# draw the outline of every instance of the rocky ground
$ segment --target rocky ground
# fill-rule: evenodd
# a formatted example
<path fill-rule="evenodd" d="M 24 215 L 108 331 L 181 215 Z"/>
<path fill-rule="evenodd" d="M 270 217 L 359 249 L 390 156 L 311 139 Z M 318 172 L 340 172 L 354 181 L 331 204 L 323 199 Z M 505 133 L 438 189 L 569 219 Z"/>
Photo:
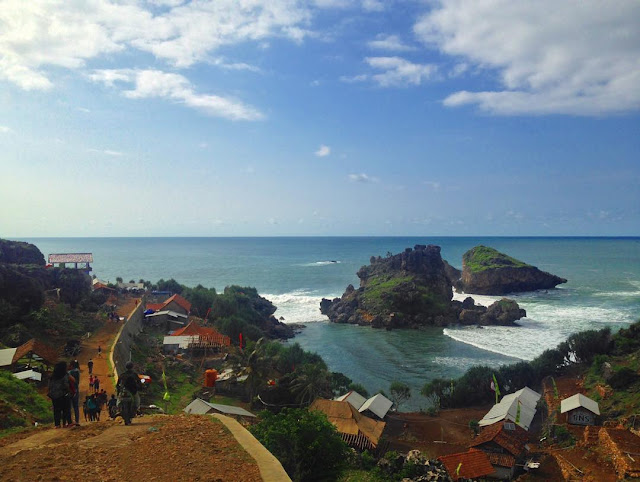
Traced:
<path fill-rule="evenodd" d="M 50 428 L 34 429 L 28 437 L 7 437 L 0 451 L 0 481 L 60 481 L 91 480 L 110 481 L 133 480 L 166 481 L 184 480 L 249 482 L 262 480 L 256 462 L 238 443 L 222 423 L 208 416 L 164 416 L 156 415 L 135 419 L 131 426 L 124 426 L 121 421 L 103 421 L 69 429 L 56 429 Z"/>

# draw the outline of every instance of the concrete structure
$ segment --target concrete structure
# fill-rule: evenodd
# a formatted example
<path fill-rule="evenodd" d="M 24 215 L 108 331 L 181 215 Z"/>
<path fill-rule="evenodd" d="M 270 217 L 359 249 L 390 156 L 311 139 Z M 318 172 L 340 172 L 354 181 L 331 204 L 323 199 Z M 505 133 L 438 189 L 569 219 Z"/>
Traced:
<path fill-rule="evenodd" d="M 110 357 L 111 364 L 114 368 L 114 382 L 117 382 L 118 376 L 126 370 L 125 365 L 130 360 L 131 354 L 131 349 L 134 344 L 135 336 L 139 334 L 142 330 L 143 310 L 143 303 L 139 303 L 132 311 L 124 322 L 114 341 Z"/>
<path fill-rule="evenodd" d="M 68 264 L 73 264 L 75 269 L 80 269 L 89 273 L 92 269 L 90 265 L 93 261 L 92 253 L 59 253 L 57 254 L 50 254 L 48 258 L 48 263 L 51 265 L 63 268 L 69 268 Z"/>
<path fill-rule="evenodd" d="M 157 311 L 151 314 L 145 315 L 145 322 L 150 325 L 154 326 L 163 327 L 168 331 L 178 330 L 186 325 L 188 320 L 188 316 L 182 313 L 178 313 L 170 310 L 166 310 L 162 311 Z"/>
<path fill-rule="evenodd" d="M 561 414 L 565 414 L 567 423 L 575 425 L 596 425 L 597 417 L 600 415 L 598 403 L 582 394 L 577 394 L 561 401 Z"/>

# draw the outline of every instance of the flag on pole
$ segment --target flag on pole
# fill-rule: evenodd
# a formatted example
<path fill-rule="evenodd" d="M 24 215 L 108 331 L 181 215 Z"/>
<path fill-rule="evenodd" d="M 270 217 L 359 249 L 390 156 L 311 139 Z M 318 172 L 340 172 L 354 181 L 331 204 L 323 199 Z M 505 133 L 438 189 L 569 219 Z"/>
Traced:
<path fill-rule="evenodd" d="M 210 313 L 212 308 L 210 306 L 209 309 L 208 309 L 206 314 L 205 319 L 208 319 Z"/>
<path fill-rule="evenodd" d="M 164 368 L 163 367 L 162 378 L 163 383 L 165 390 L 165 392 L 163 396 L 163 400 L 167 401 L 170 399 L 170 395 L 169 395 L 166 377 Z"/>
<path fill-rule="evenodd" d="M 492 388 L 495 392 L 496 402 L 497 405 L 500 396 L 500 392 L 499 387 L 495 374 L 493 374 L 492 387 Z"/>
<path fill-rule="evenodd" d="M 456 470 L 456 475 L 459 476 L 461 467 L 462 466 L 462 462 L 460 462 L 457 467 Z"/>
<path fill-rule="evenodd" d="M 239 333 L 239 346 L 241 350 L 243 347 L 243 337 L 242 333 Z"/>

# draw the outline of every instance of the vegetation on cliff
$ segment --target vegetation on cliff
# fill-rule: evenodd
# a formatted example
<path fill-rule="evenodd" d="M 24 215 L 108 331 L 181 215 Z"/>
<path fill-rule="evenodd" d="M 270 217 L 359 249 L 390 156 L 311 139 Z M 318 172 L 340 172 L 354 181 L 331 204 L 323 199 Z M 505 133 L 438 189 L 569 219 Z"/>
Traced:
<path fill-rule="evenodd" d="M 455 275 L 455 270 L 443 261 L 440 255 L 440 247 L 431 245 L 416 245 L 414 249 L 408 248 L 403 252 L 396 255 L 389 254 L 386 258 L 372 257 L 368 266 L 363 266 L 357 273 L 360 280 L 360 287 L 356 290 L 353 286 L 349 285 L 342 297 L 331 300 L 323 299 L 320 306 L 321 312 L 327 315 L 332 322 L 366 325 L 378 328 L 415 328 L 431 325 L 444 326 L 452 323 L 475 324 L 501 324 L 510 325 L 527 314 L 514 301 L 502 300 L 488 309 L 478 305 L 470 298 L 463 303 L 452 300 L 453 294 L 451 277 Z"/>
<path fill-rule="evenodd" d="M 464 253 L 462 261 L 463 267 L 460 277 L 455 283 L 456 289 L 473 294 L 499 295 L 514 292 L 534 291 L 540 289 L 551 289 L 559 284 L 566 283 L 566 279 L 544 272 L 533 266 L 511 257 L 492 248 L 484 246 L 477 246 Z"/>
<path fill-rule="evenodd" d="M 23 427 L 30 425 L 34 422 L 43 423 L 47 423 L 53 420 L 50 403 L 47 399 L 40 395 L 32 385 L 24 381 L 15 378 L 12 373 L 0 370 L 0 432 L 16 427 Z"/>
<path fill-rule="evenodd" d="M 471 272 L 476 273 L 489 269 L 496 269 L 508 267 L 511 268 L 528 267 L 532 266 L 505 254 L 499 252 L 492 248 L 480 245 L 475 247 L 463 254 L 463 263 Z"/>
<path fill-rule="evenodd" d="M 494 394 L 489 388 L 494 373 L 504 395 L 525 386 L 540 387 L 543 377 L 560 375 L 570 369 L 580 369 L 587 374 L 585 386 L 592 390 L 591 397 L 597 400 L 603 399 L 597 388 L 608 386 L 621 389 L 608 398 L 606 404 L 613 408 L 609 415 L 629 414 L 640 409 L 640 377 L 636 374 L 640 368 L 640 321 L 612 336 L 610 328 L 598 330 L 590 330 L 573 334 L 555 348 L 546 350 L 540 356 L 529 362 L 524 361 L 494 369 L 486 366 L 473 366 L 461 377 L 455 380 L 435 379 L 424 385 L 421 393 L 430 400 L 433 405 L 439 408 L 456 408 L 492 403 Z M 632 404 L 629 399 L 636 399 Z"/>

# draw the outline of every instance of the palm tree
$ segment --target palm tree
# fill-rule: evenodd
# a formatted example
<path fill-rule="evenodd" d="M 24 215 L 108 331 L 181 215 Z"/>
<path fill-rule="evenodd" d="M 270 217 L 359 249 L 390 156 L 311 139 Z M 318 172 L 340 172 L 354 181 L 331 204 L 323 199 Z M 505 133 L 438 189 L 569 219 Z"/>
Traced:
<path fill-rule="evenodd" d="M 291 385 L 291 391 L 296 398 L 296 402 L 302 405 L 310 405 L 317 397 L 324 397 L 329 398 L 332 394 L 329 372 L 324 368 L 316 364 L 308 364 L 295 371 L 295 377 Z"/>

